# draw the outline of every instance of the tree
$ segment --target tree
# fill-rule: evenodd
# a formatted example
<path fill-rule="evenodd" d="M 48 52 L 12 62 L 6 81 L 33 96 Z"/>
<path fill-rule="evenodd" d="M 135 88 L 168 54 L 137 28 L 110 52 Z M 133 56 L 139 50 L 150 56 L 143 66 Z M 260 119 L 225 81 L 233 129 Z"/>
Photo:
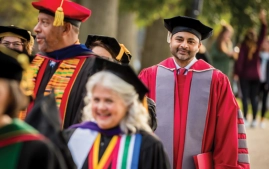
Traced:
<path fill-rule="evenodd" d="M 134 65 L 133 62 L 137 60 L 137 34 L 138 29 L 136 23 L 136 14 L 132 12 L 125 12 L 121 11 L 120 13 L 119 11 L 118 26 L 117 39 L 119 43 L 121 43 L 125 45 L 132 55 L 131 63 L 129 63 L 133 66 Z"/>
<path fill-rule="evenodd" d="M 142 63 L 142 68 L 148 67 L 158 63 L 162 60 L 170 56 L 169 45 L 166 40 L 167 38 L 167 31 L 163 26 L 163 20 L 161 19 L 157 19 L 159 20 L 154 21 L 152 25 L 148 26 L 146 30 L 146 35 L 144 44 L 143 48 L 141 61 Z"/>
<path fill-rule="evenodd" d="M 31 4 L 32 0 L 19 0 L 21 1 L 15 0 L 8 0 L 8 2 L 5 0 L 0 0 L 0 19 L 1 25 L 14 25 L 28 30 L 32 32 L 32 31 L 34 27 L 37 22 L 38 10 L 35 9 Z"/>
<path fill-rule="evenodd" d="M 118 13 L 118 0 L 76 0 L 76 2 L 90 9 L 91 9 L 92 13 L 90 18 L 84 23 L 82 25 L 80 33 L 80 39 L 83 44 L 86 40 L 88 34 L 95 34 L 109 36 L 116 37 L 117 33 Z"/>

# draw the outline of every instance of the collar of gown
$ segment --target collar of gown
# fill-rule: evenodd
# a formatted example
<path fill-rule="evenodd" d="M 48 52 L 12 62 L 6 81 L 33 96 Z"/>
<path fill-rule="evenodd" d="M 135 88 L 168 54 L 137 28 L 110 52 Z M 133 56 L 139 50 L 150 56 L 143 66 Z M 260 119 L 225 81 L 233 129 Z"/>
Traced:
<path fill-rule="evenodd" d="M 87 48 L 84 44 L 76 44 L 69 46 L 52 52 L 44 53 L 39 53 L 44 56 L 46 56 L 52 59 L 57 60 L 62 60 L 72 58 L 76 56 L 82 56 L 86 54 L 91 54 L 92 52 L 91 50 Z"/>
<path fill-rule="evenodd" d="M 110 136 L 122 134 L 122 133 L 119 126 L 113 127 L 115 128 L 107 129 L 103 129 L 99 128 L 97 124 L 93 122 L 89 121 L 87 122 L 86 122 L 78 124 L 73 125 L 69 128 L 77 128 L 88 129 L 96 131 L 108 136 Z"/>
<path fill-rule="evenodd" d="M 188 65 L 183 68 L 188 69 L 197 61 L 196 57 L 195 56 L 190 63 Z M 176 66 L 176 68 L 177 70 L 181 68 L 176 62 L 174 58 L 173 56 L 173 59 Z"/>

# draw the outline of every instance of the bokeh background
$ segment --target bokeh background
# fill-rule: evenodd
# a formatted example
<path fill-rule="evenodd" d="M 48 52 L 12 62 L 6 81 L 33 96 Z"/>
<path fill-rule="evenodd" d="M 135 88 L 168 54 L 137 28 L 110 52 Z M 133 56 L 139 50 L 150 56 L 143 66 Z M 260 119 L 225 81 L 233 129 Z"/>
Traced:
<path fill-rule="evenodd" d="M 131 64 L 138 73 L 143 68 L 153 65 L 170 56 L 169 46 L 166 40 L 167 36 L 167 31 L 163 25 L 163 19 L 179 15 L 185 15 L 200 19 L 204 23 L 214 28 L 213 36 L 202 43 L 207 47 L 208 51 L 216 38 L 221 28 L 221 24 L 225 22 L 231 24 L 234 29 L 234 34 L 232 38 L 233 44 L 236 45 L 240 43 L 246 30 L 251 27 L 255 28 L 258 31 L 260 24 L 258 16 L 261 9 L 269 10 L 269 0 L 73 0 L 76 2 L 83 5 L 92 10 L 92 16 L 82 25 L 80 33 L 80 42 L 84 43 L 88 34 L 97 34 L 115 37 L 129 49 L 133 56 Z M 38 11 L 33 8 L 31 4 L 32 0 L 0 0 L 0 25 L 13 25 L 30 30 L 34 34 L 33 29 L 37 21 Z M 251 168 L 256 169 L 269 169 L 269 126 L 265 129 L 248 129 L 249 150 L 251 159 Z M 267 21 L 269 18 L 269 14 L 267 14 Z M 239 104 L 241 105 L 240 99 L 238 99 Z"/>
<path fill-rule="evenodd" d="M 211 43 L 216 37 L 221 27 L 221 22 L 225 22 L 230 23 L 234 29 L 233 43 L 236 44 L 241 40 L 244 33 L 249 27 L 257 28 L 259 24 L 258 16 L 260 9 L 269 9 L 269 0 L 181 0 L 73 0 L 83 5 L 92 10 L 92 16 L 86 22 L 82 24 L 82 28 L 80 34 L 80 42 L 84 43 L 88 34 L 97 34 L 111 36 L 115 37 L 129 49 L 133 56 L 132 62 L 132 66 L 138 71 L 143 68 L 157 63 L 170 55 L 169 47 L 166 41 L 167 32 L 163 26 L 163 19 L 179 15 L 185 15 L 197 18 L 214 28 L 214 33 L 211 38 L 204 42 L 205 46 L 210 49 Z M 35 24 L 36 24 L 38 11 L 33 8 L 31 4 L 32 0 L 0 0 L 0 21 L 1 25 L 15 25 L 32 31 Z"/>

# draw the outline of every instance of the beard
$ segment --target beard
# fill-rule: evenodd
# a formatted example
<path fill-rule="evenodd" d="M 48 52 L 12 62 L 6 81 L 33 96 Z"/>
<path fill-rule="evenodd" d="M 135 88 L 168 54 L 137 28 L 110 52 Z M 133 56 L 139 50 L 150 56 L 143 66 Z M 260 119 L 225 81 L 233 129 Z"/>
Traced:
<path fill-rule="evenodd" d="M 176 50 L 172 52 L 172 55 L 177 59 L 182 61 L 191 60 L 189 59 L 193 58 L 192 54 L 190 50 L 183 49 L 181 48 L 177 48 Z"/>

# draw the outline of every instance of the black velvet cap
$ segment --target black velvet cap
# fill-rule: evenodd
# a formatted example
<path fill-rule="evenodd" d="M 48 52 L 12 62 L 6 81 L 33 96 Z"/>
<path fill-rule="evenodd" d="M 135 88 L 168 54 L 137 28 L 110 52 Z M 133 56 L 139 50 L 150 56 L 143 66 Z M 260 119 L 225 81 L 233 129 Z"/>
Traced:
<path fill-rule="evenodd" d="M 2 33 L 6 33 L 10 32 L 14 34 L 18 35 L 24 38 L 25 40 L 30 41 L 30 36 L 31 36 L 27 30 L 14 26 L 0 26 L 0 34 L 5 35 Z"/>
<path fill-rule="evenodd" d="M 19 81 L 20 82 L 22 78 L 22 73 L 24 69 L 24 67 L 28 65 L 29 63 L 29 59 L 27 55 L 22 53 L 19 53 L 6 47 L 2 45 L 0 45 L 0 78 L 2 78 Z"/>
<path fill-rule="evenodd" d="M 172 18 L 166 19 L 164 19 L 164 25 L 167 30 L 173 34 L 171 35 L 173 35 L 178 32 L 187 32 L 191 33 L 195 35 L 201 40 L 203 40 L 211 36 L 213 32 L 213 29 L 205 25 L 198 20 L 196 19 L 184 16 L 177 16 Z"/>
<path fill-rule="evenodd" d="M 120 62 L 123 63 L 128 64 L 130 61 L 132 57 L 132 56 L 128 50 L 124 47 L 121 46 L 115 38 L 106 36 L 92 35 L 88 35 L 87 39 L 85 43 L 86 47 L 92 46 L 91 45 L 92 43 L 96 41 L 100 41 L 106 45 L 116 54 L 116 58 L 113 58 Z M 121 53 L 121 48 L 124 51 L 122 52 Z"/>
<path fill-rule="evenodd" d="M 147 87 L 142 83 L 136 74 L 130 66 L 125 64 L 126 65 L 123 65 L 113 62 L 98 57 L 95 59 L 94 68 L 95 72 L 104 71 L 108 71 L 114 74 L 119 77 L 126 82 L 133 86 L 134 86 L 135 89 L 139 96 L 139 100 L 141 101 L 145 98 L 144 97 L 148 91 Z M 115 83 L 117 83 L 116 81 Z"/>

